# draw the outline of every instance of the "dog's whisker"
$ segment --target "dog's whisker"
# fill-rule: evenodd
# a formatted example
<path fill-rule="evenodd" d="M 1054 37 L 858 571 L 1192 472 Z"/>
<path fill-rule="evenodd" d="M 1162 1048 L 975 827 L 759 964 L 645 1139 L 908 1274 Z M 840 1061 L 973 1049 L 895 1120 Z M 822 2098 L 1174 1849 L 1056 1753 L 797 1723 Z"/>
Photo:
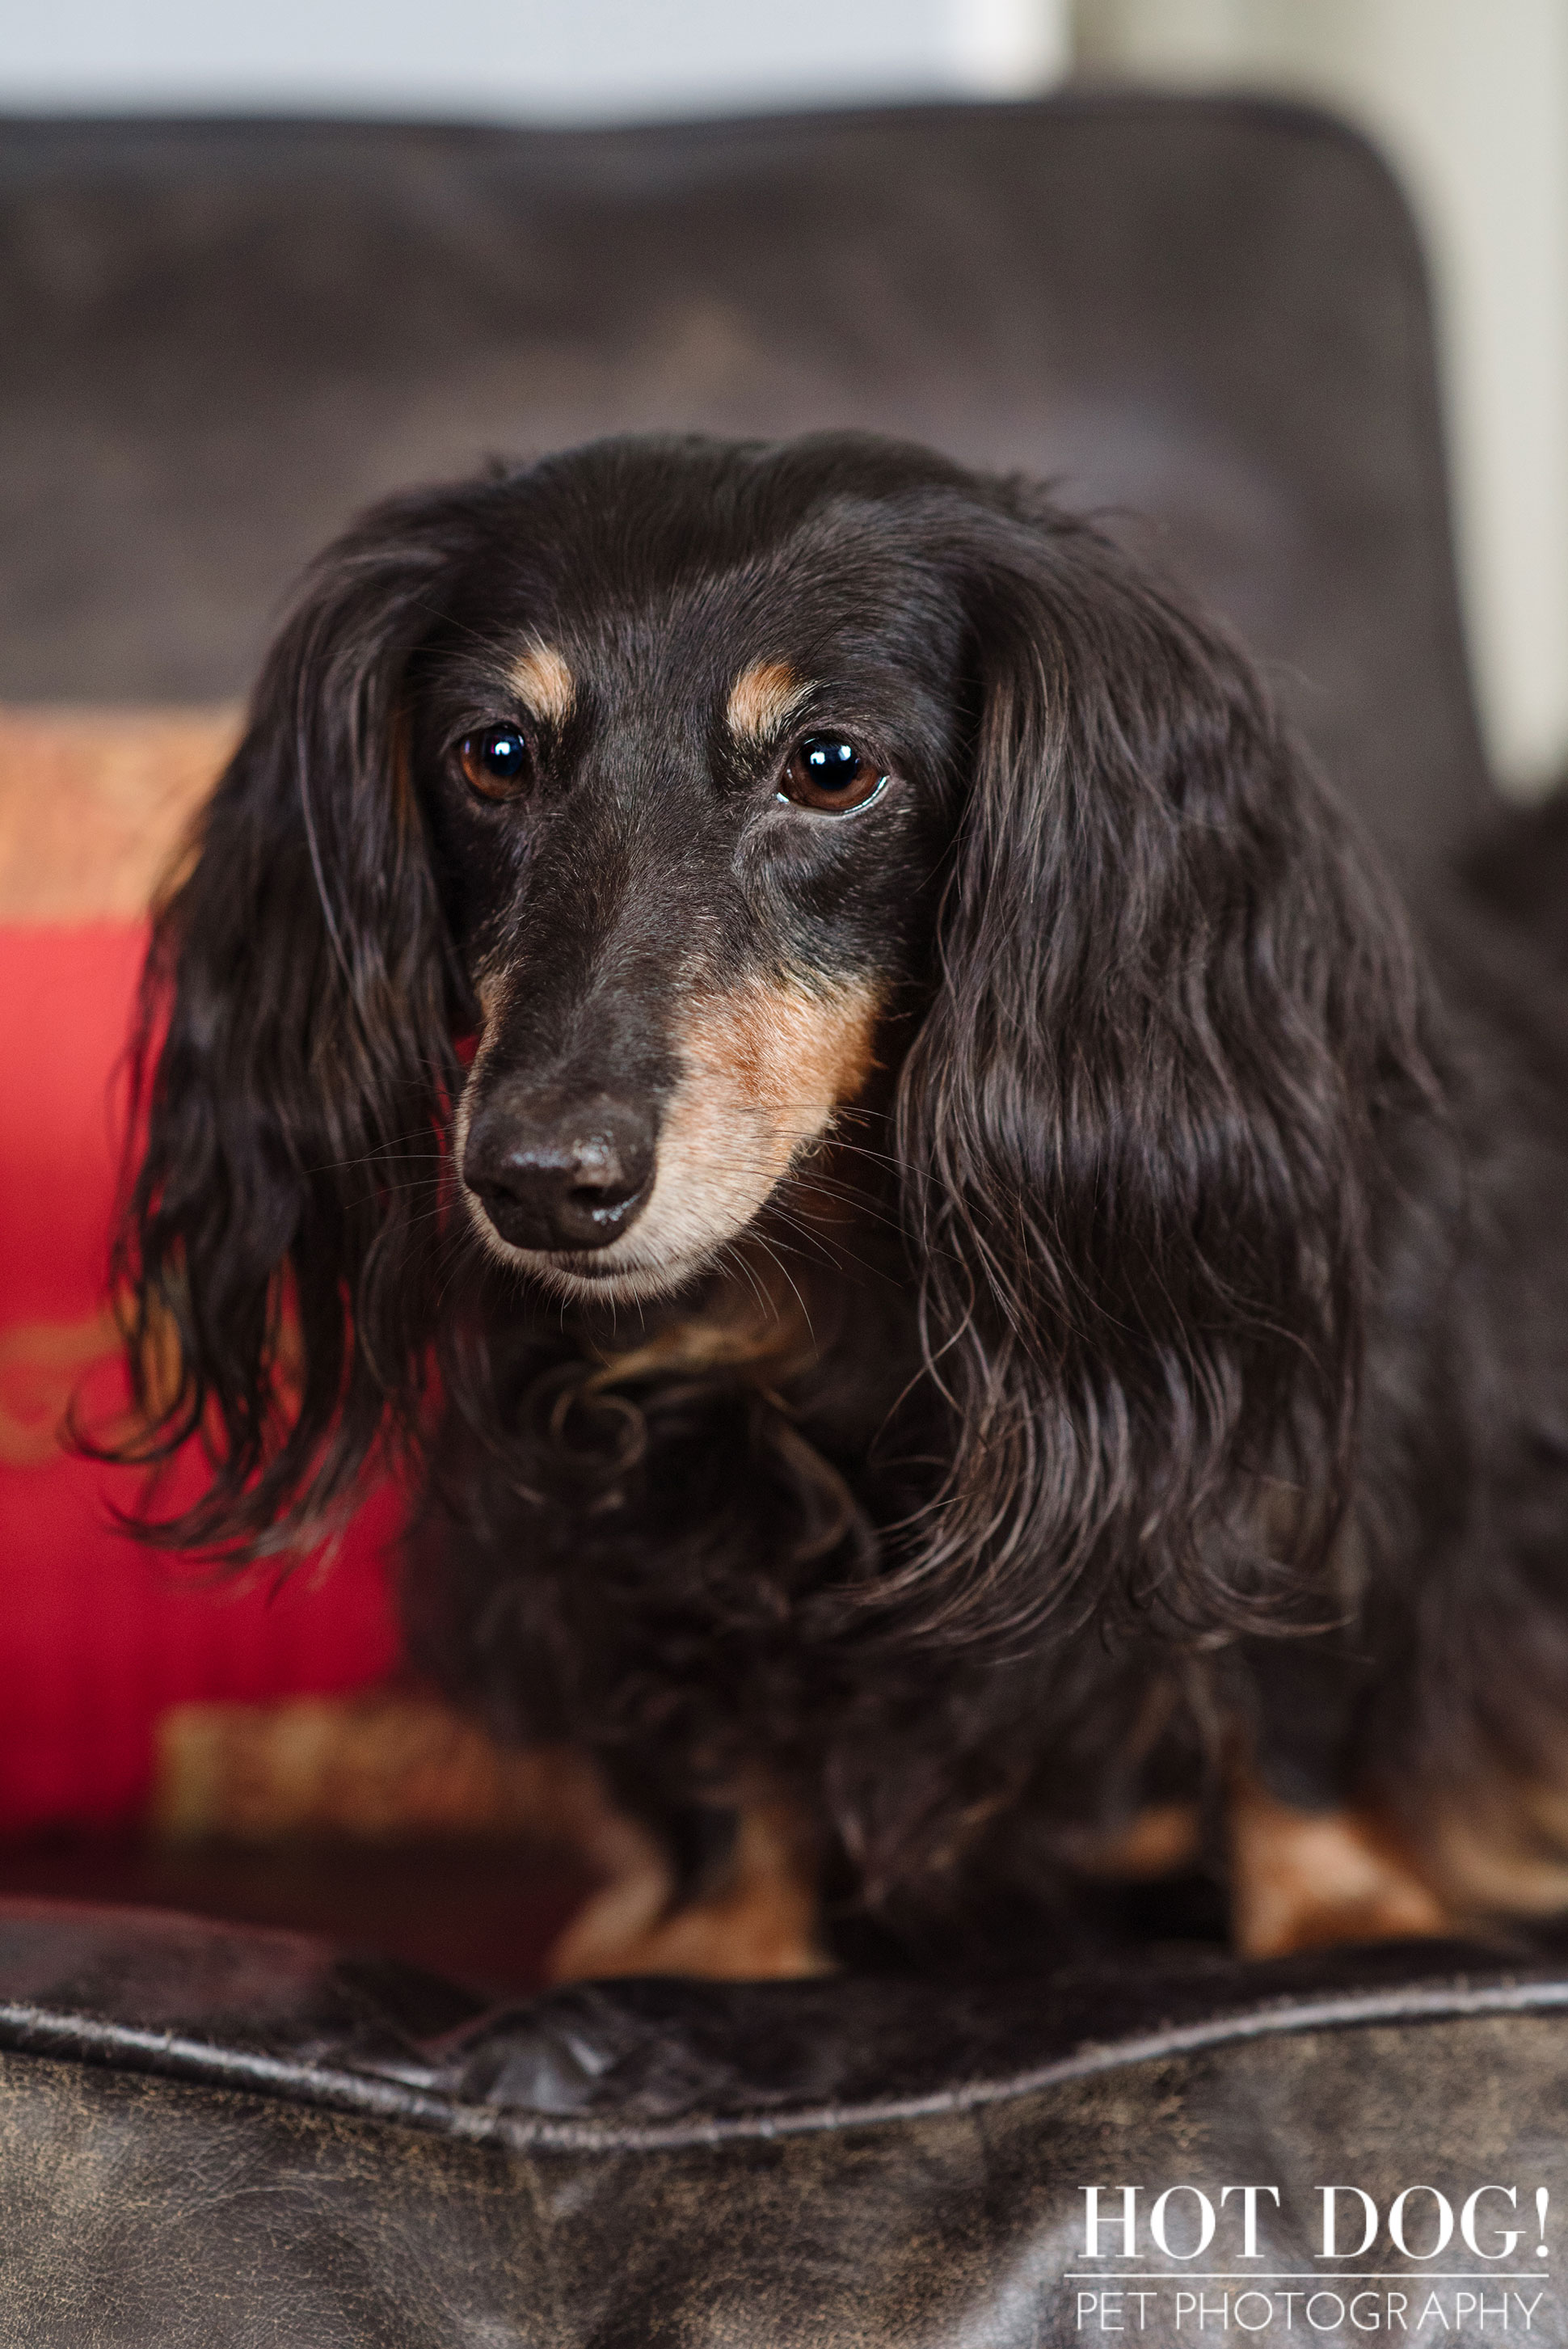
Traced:
<path fill-rule="evenodd" d="M 851 1244 L 839 1225 L 825 1229 L 799 1214 L 789 1206 L 785 1195 L 774 1195 L 754 1227 L 759 1234 L 778 1222 L 784 1222 L 801 1240 L 810 1242 L 817 1253 L 817 1260 L 840 1268 L 847 1261 L 873 1275 L 881 1270 L 872 1260 L 861 1255 Z"/>
<path fill-rule="evenodd" d="M 780 1318 L 775 1302 L 759 1281 L 738 1245 L 734 1241 L 725 1243 L 719 1251 L 716 1262 L 720 1267 L 727 1266 L 744 1278 L 764 1315 L 776 1319 Z"/>
<path fill-rule="evenodd" d="M 798 1285 L 784 1262 L 777 1246 L 759 1232 L 757 1236 L 758 1243 L 777 1268 L 788 1284 L 799 1305 L 811 1343 L 814 1349 L 817 1342 L 815 1330 L 808 1305 Z"/>

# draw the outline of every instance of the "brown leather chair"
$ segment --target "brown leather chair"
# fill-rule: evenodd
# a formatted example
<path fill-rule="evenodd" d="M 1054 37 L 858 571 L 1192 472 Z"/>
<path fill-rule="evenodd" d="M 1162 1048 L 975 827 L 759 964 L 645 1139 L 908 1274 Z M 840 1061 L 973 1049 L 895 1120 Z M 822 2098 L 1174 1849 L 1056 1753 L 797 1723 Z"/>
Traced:
<path fill-rule="evenodd" d="M 1537 2256 L 1536 2189 L 1561 2204 L 1567 1979 L 1549 1964 L 1452 1950 L 1386 1950 L 1245 1969 L 1213 1956 L 1130 1959 L 1026 1981 L 896 1982 L 854 1979 L 751 1986 L 664 1982 L 573 1987 L 517 2011 L 479 2015 L 449 1985 L 370 1961 L 335 1961 L 318 1943 L 186 1920 L 14 1908 L 0 1917 L 0 2339 L 29 2349 L 1063 2349 L 1138 2334 L 1156 2349 L 1193 2338 L 1345 2348 L 1377 2334 L 1475 2344 L 1522 2337 L 1561 2346 L 1568 2334 L 1556 2261 Z M 1344 2190 L 1336 2199 L 1336 2256 L 1325 2258 L 1322 2189 L 1357 2189 L 1376 2205 L 1377 2238 L 1358 2255 L 1367 2207 Z M 1479 2187 L 1509 2187 L 1468 2211 L 1476 2251 L 1439 2236 L 1438 2192 L 1453 2218 Z M 1134 2185 L 1134 2258 L 1125 2254 L 1123 2189 Z M 1099 2187 L 1100 2228 L 1088 2245 L 1086 2188 Z M 1244 2201 L 1223 2189 L 1255 2185 L 1250 2246 Z M 1197 2258 L 1206 2194 L 1216 2231 Z"/>
<path fill-rule="evenodd" d="M 1377 159 L 1321 116 L 1262 103 L 1114 97 L 586 134 L 270 124 L 14 123 L 0 132 L 0 698 L 210 703 L 242 691 L 287 579 L 338 523 L 376 492 L 509 454 L 639 425 L 768 433 L 852 423 L 923 438 L 969 460 L 1050 476 L 1191 581 L 1253 643 L 1317 753 L 1411 876 L 1454 844 L 1489 801 L 1457 618 L 1426 292 L 1408 217 Z M 574 1988 L 497 2013 L 444 1982 L 291 1938 L 165 1918 L 12 1903 L 0 1915 L 0 2341 L 55 2344 L 1064 2344 L 1113 2335 L 1351 2342 L 1404 2327 L 1451 2342 L 1514 2335 L 1568 2342 L 1568 2319 L 1537 2249 L 1535 2189 L 1563 2200 L 1568 1980 L 1550 1952 L 1407 1946 L 1249 1969 L 1197 1942 L 995 1979 Z M 1454 2213 L 1486 2185 L 1481 2249 L 1386 2230 L 1403 2189 L 1436 2189 Z M 1320 2188 L 1370 2195 L 1380 2230 L 1363 2254 L 1346 2252 L 1322 2257 Z M 1136 2259 L 1109 2227 L 1090 2255 L 1086 2189 L 1115 2217 L 1135 2185 Z M 1257 2184 L 1253 2250 L 1222 2188 Z M 1198 2199 L 1209 2196 L 1217 2228 L 1205 2259 L 1192 2254 Z"/>
<path fill-rule="evenodd" d="M 1447 843 L 1485 791 L 1456 604 L 1426 288 L 1408 215 L 1381 162 L 1327 118 L 1281 104 L 1112 97 L 585 133 L 272 124 L 10 123 L 0 186 L 0 699 L 210 703 L 246 688 L 283 589 L 335 528 L 375 494 L 612 430 L 657 427 L 761 435 L 852 425 L 922 439 L 966 460 L 1056 479 L 1068 501 L 1109 510 L 1243 630 L 1327 766 L 1387 843 L 1408 854 Z"/>

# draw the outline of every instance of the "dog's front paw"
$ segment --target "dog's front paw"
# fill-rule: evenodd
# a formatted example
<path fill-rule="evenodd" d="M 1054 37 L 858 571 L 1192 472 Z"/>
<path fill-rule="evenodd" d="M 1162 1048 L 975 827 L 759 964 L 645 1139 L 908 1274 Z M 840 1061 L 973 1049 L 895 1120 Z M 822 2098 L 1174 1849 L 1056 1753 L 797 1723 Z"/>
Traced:
<path fill-rule="evenodd" d="M 1236 1947 L 1245 1957 L 1264 1958 L 1336 1944 L 1439 1935 L 1453 1930 L 1453 1922 L 1438 1898 L 1372 1819 L 1350 1810 L 1311 1812 L 1293 1808 L 1253 1785 L 1235 1794 L 1229 1810 L 1233 1932 Z"/>
<path fill-rule="evenodd" d="M 711 1891 L 684 1906 L 676 1906 L 669 1862 L 653 1837 L 629 1821 L 617 1819 L 614 1875 L 562 1934 L 550 1955 L 549 1974 L 553 1982 L 631 1975 L 676 1975 L 720 1980 L 789 1979 L 831 1970 L 820 1942 L 818 1903 L 812 1872 L 805 1863 L 798 1825 L 784 1805 L 760 1804 L 738 1813 L 734 1844 L 721 1880 Z"/>

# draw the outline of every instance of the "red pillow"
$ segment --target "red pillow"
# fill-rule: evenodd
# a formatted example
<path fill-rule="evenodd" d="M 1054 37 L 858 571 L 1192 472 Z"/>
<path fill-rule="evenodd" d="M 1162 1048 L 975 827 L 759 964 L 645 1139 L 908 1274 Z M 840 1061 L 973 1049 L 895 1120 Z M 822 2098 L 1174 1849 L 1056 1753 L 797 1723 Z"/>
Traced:
<path fill-rule="evenodd" d="M 142 1816 L 152 1795 L 160 1719 L 180 1705 L 226 1701 L 252 1703 L 359 1690 L 386 1678 L 399 1656 L 388 1564 L 400 1517 L 397 1495 L 384 1489 L 366 1504 L 327 1567 L 212 1583 L 184 1563 L 145 1550 L 115 1529 L 112 1508 L 132 1506 L 139 1477 L 68 1455 L 57 1441 L 61 1413 L 79 1388 L 92 1411 L 116 1409 L 124 1393 L 106 1294 L 107 1251 L 119 1163 L 121 1089 L 117 1081 L 147 934 L 137 908 L 230 730 L 227 719 L 135 720 L 113 712 L 71 722 L 0 713 L 0 1832 L 58 1824 L 106 1826 Z M 191 1491 L 199 1463 L 178 1473 Z"/>

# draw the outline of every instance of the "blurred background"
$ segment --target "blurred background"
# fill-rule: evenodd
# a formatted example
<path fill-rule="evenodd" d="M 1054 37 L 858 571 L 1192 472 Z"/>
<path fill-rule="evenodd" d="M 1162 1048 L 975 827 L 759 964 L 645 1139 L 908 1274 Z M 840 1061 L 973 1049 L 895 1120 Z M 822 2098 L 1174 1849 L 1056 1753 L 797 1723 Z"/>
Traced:
<path fill-rule="evenodd" d="M 1568 0 L 796 0 L 787 8 L 735 0 L 275 0 L 264 9 L 213 8 L 203 0 L 62 0 L 46 9 L 5 0 L 0 9 L 0 111 L 271 113 L 579 124 L 962 96 L 1026 97 L 1078 78 L 1274 90 L 1326 101 L 1370 131 L 1397 166 L 1418 209 L 1435 282 L 1464 601 L 1484 730 L 1496 771 L 1509 787 L 1528 792 L 1561 769 L 1568 741 Z"/>

